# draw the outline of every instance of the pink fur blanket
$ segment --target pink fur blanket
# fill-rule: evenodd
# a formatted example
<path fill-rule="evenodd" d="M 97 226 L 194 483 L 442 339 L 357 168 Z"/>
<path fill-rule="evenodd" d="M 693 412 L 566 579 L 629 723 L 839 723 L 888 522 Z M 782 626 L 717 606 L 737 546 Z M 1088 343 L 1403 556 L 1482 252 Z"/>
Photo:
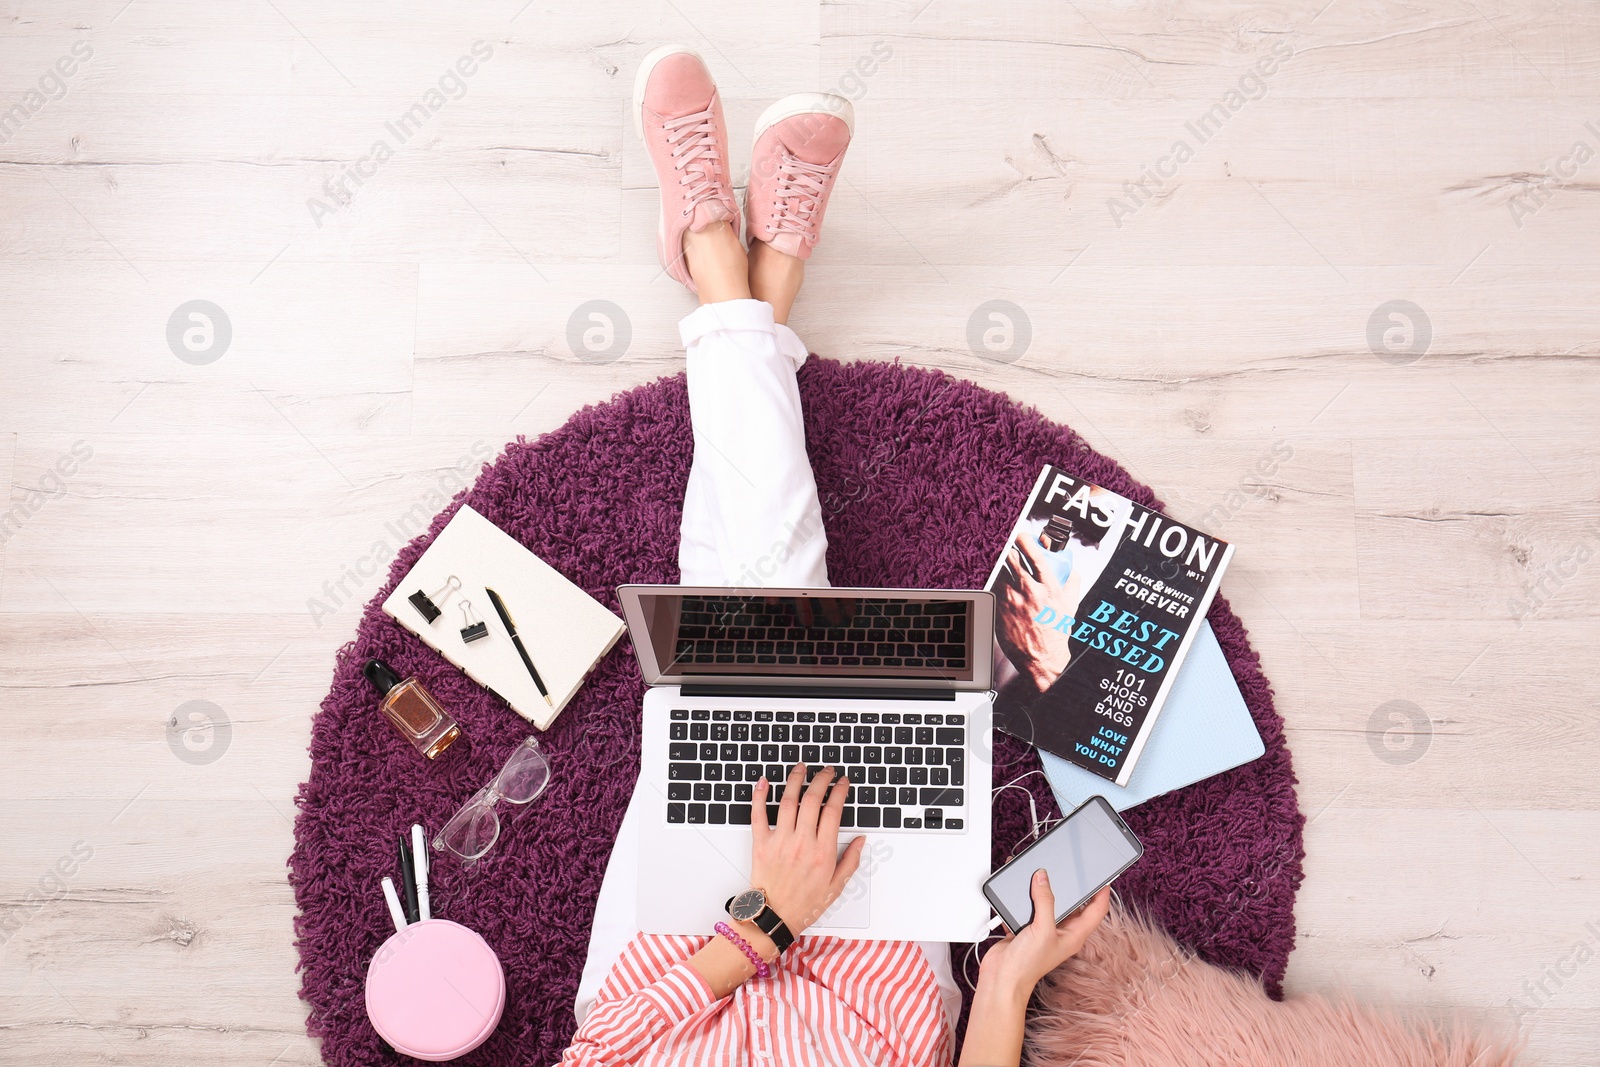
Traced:
<path fill-rule="evenodd" d="M 1178 946 L 1169 936 L 1140 917 L 1117 908 L 1078 955 L 1039 984 L 1037 1010 L 1029 1018 L 1025 1062 L 1031 1067 L 1281 1067 L 1512 1067 L 1517 1061 L 1518 1043 L 1475 1026 L 1461 1018 L 1444 1019 L 1364 1004 L 1349 996 L 1302 995 L 1274 1003 L 1255 978 L 1208 964 Z"/>

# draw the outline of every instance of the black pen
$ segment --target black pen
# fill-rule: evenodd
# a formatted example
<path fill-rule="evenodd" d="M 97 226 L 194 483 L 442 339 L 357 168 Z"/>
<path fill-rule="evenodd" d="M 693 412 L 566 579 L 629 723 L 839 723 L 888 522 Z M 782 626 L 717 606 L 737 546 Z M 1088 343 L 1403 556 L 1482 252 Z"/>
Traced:
<path fill-rule="evenodd" d="M 420 917 L 414 862 L 407 841 L 407 836 L 402 833 L 398 845 L 398 854 L 402 875 L 404 899 L 404 914 L 408 925 L 419 921 Z"/>
<path fill-rule="evenodd" d="M 518 633 L 512 618 L 500 596 L 492 589 L 486 587 L 486 593 L 502 622 L 506 628 L 519 654 L 538 690 L 549 706 L 553 707 L 553 702 Z"/>

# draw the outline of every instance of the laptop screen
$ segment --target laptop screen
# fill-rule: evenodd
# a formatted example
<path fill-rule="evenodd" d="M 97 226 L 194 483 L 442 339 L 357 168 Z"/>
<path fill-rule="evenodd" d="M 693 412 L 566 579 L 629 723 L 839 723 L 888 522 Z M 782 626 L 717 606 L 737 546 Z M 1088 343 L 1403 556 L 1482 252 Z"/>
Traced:
<path fill-rule="evenodd" d="M 815 594 L 801 597 L 748 594 L 667 593 L 651 590 L 638 597 L 650 644 L 664 680 L 713 675 L 813 678 L 817 677 L 971 682 L 974 678 L 976 650 L 976 601 L 937 596 L 907 597 Z"/>

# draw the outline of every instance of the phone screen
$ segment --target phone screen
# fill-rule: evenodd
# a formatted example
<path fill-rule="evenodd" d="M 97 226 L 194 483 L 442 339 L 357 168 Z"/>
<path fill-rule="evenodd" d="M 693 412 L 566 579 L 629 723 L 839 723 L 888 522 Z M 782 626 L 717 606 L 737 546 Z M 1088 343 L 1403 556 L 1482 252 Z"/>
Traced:
<path fill-rule="evenodd" d="M 1091 798 L 1024 852 L 994 874 L 983 889 L 1009 930 L 1016 932 L 1032 920 L 1033 909 L 1029 885 L 1035 870 L 1046 869 L 1058 911 L 1055 920 L 1059 922 L 1134 863 L 1144 852 L 1141 844 L 1103 797 Z"/>

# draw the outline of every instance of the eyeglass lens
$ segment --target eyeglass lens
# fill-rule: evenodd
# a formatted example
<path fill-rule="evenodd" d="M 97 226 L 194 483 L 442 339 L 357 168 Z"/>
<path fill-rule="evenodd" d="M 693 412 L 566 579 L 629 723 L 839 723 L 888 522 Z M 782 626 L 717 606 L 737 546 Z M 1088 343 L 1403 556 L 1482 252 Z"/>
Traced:
<path fill-rule="evenodd" d="M 508 801 L 518 804 L 524 804 L 533 800 L 545 789 L 550 777 L 550 768 L 542 753 L 534 744 L 525 742 L 514 752 L 497 778 L 495 786 L 500 794 Z"/>
<path fill-rule="evenodd" d="M 439 839 L 447 849 L 464 859 L 475 859 L 487 852 L 497 839 L 500 829 L 499 819 L 494 810 L 494 796 L 487 790 L 482 790 L 450 820 L 439 835 Z"/>

